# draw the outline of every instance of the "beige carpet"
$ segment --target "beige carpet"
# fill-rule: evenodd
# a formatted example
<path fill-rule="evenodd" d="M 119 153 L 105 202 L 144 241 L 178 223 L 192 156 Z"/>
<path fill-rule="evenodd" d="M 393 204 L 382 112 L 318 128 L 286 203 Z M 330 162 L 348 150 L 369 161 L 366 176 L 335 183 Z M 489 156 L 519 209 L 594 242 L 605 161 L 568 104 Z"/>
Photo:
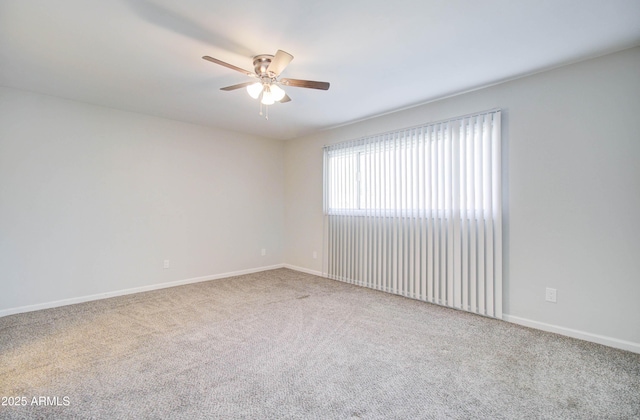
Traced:
<path fill-rule="evenodd" d="M 0 418 L 118 418 L 323 419 L 444 419 L 448 418 L 519 419 L 640 419 L 640 355 L 530 329 L 289 270 L 277 270 L 0 318 L 0 395 L 5 403 L 27 403 L 16 406 L 0 406 Z"/>

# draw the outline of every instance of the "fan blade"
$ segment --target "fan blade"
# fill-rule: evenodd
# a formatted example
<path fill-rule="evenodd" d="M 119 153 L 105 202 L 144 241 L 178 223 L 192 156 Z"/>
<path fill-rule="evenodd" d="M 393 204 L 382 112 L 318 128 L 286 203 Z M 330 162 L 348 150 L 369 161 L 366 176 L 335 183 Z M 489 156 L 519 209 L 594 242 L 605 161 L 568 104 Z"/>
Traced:
<path fill-rule="evenodd" d="M 257 82 L 254 81 L 249 81 L 251 82 L 247 82 L 230 86 L 224 87 L 219 90 L 230 91 L 243 88 L 253 84 Z"/>
<path fill-rule="evenodd" d="M 268 68 L 267 67 L 267 72 L 272 73 L 277 77 L 286 67 L 292 60 L 293 56 L 290 54 L 281 50 L 278 50 L 275 55 Z"/>
<path fill-rule="evenodd" d="M 213 58 L 209 56 L 203 56 L 202 58 L 208 61 L 212 62 L 239 72 L 251 77 L 256 77 L 256 73 L 248 71 L 230 64 L 217 59 Z"/>
<path fill-rule="evenodd" d="M 287 86 L 297 87 L 308 88 L 323 90 L 328 90 L 330 86 L 330 83 L 326 82 L 313 81 L 294 79 L 280 79 L 280 83 Z"/>
<path fill-rule="evenodd" d="M 290 102 L 291 100 L 291 99 L 286 93 L 285 96 L 278 102 L 283 103 Z"/>

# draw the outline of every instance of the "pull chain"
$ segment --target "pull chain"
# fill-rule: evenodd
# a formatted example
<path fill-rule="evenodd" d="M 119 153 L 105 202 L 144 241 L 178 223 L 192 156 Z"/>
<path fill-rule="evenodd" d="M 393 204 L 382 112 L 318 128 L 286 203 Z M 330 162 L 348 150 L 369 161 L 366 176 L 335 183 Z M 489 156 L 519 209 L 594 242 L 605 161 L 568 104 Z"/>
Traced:
<path fill-rule="evenodd" d="M 261 93 L 260 100 L 260 110 L 259 115 L 262 116 L 264 115 L 266 120 L 268 120 L 268 105 L 264 105 L 265 111 L 265 113 L 263 113 L 263 109 L 262 96 L 264 93 Z"/>
<path fill-rule="evenodd" d="M 260 110 L 259 115 L 261 116 L 265 115 L 264 116 L 267 121 L 269 119 L 268 112 L 268 105 L 264 105 L 264 107 L 265 111 L 263 113 L 263 105 L 260 101 Z"/>

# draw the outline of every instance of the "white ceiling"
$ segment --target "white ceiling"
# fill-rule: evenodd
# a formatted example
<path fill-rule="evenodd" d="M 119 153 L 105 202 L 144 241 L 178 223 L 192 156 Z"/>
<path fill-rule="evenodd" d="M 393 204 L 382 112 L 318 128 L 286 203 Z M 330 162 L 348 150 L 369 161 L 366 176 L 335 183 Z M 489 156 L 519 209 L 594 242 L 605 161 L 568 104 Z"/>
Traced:
<path fill-rule="evenodd" d="M 0 0 L 0 85 L 18 88 L 121 109 L 274 138 L 287 139 L 399 109 L 534 72 L 640 44 L 640 0 L 273 0 L 266 2 L 255 0 L 118 0 L 98 1 L 76 0 Z M 243 90 L 224 92 L 218 88 L 249 80 L 244 75 L 200 59 L 205 54 L 252 71 L 252 55 L 273 54 L 280 48 L 296 57 L 281 76 L 331 82 L 329 92 L 289 87 L 285 89 L 293 102 L 270 106 L 268 122 L 258 115 L 260 105 Z"/>

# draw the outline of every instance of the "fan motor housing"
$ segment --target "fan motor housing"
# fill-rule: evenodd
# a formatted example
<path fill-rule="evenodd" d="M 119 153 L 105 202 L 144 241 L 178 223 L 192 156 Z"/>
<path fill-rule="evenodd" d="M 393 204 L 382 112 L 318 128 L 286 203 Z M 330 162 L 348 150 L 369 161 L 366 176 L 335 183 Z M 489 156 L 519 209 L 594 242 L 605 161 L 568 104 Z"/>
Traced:
<path fill-rule="evenodd" d="M 258 55 L 253 58 L 254 72 L 259 76 L 270 76 L 267 74 L 267 70 L 271 62 L 274 57 L 273 55 L 268 55 L 264 54 L 262 55 Z"/>

